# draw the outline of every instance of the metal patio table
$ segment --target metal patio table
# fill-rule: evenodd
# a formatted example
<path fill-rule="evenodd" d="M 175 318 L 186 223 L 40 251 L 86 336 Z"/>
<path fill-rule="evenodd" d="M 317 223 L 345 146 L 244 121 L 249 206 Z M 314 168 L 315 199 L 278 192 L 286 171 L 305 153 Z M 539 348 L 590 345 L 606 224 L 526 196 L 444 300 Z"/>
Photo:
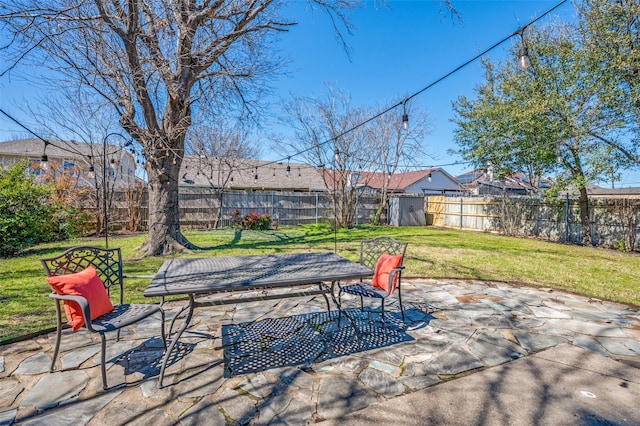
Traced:
<path fill-rule="evenodd" d="M 188 302 L 173 319 L 168 332 L 171 336 L 176 319 L 187 310 L 184 323 L 171 339 L 163 360 L 159 378 L 159 386 L 161 388 L 168 360 L 179 339 L 190 323 L 195 307 L 215 304 L 236 303 L 258 300 L 303 296 L 311 294 L 323 294 L 330 312 L 329 300 L 326 295 L 328 289 L 324 283 L 331 282 L 331 296 L 337 308 L 342 309 L 334 293 L 335 285 L 344 280 L 357 279 L 373 275 L 373 271 L 369 268 L 333 253 L 320 253 L 280 254 L 220 257 L 173 259 L 165 261 L 144 292 L 147 297 L 163 297 L 177 295 L 188 295 Z M 235 298 L 227 302 L 198 302 L 197 297 L 219 293 L 258 290 L 269 290 L 286 287 L 307 286 L 317 284 L 319 289 L 312 292 L 300 292 L 240 299 Z"/>

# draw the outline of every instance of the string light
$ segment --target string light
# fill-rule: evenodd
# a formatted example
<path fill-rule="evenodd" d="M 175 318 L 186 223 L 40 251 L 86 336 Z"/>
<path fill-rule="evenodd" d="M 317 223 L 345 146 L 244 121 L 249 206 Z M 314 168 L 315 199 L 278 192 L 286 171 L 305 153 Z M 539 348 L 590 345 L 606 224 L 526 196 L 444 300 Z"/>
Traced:
<path fill-rule="evenodd" d="M 432 175 L 431 170 L 428 174 L 427 178 L 428 182 L 431 182 L 432 180 Z"/>
<path fill-rule="evenodd" d="M 526 70 L 530 64 L 528 52 L 528 49 L 525 42 L 524 35 L 524 31 L 526 28 L 526 26 L 519 28 L 516 33 L 520 36 L 520 47 L 518 51 L 518 59 L 519 65 L 522 70 Z"/>
<path fill-rule="evenodd" d="M 255 168 L 254 183 L 257 183 L 258 179 L 258 167 L 256 166 Z"/>
<path fill-rule="evenodd" d="M 46 141 L 45 140 L 43 154 L 41 157 L 41 163 L 40 165 L 42 170 L 48 170 L 48 157 L 46 153 L 46 149 L 49 143 Z"/>
<path fill-rule="evenodd" d="M 339 137 L 349 133 L 386 114 L 400 105 L 403 105 L 402 124 L 402 129 L 408 130 L 408 115 L 406 112 L 406 103 L 460 70 L 485 55 L 489 52 L 514 36 L 519 34 L 522 43 L 518 53 L 518 61 L 520 66 L 525 67 L 529 65 L 528 50 L 524 41 L 523 33 L 525 29 L 550 13 L 566 2 L 568 0 L 562 0 L 516 31 L 478 54 L 469 60 L 416 92 L 405 98 L 400 102 L 390 107 L 344 131 L 340 134 L 323 142 L 318 143 L 311 147 L 294 154 L 301 155 L 308 151 L 316 148 L 335 140 Z M 37 137 L 45 142 L 45 149 L 48 142 L 25 127 L 14 119 L 0 108 L 0 112 L 8 117 Z M 168 150 L 174 154 L 173 162 L 177 165 L 177 157 L 184 159 L 162 139 Z M 335 153 L 335 161 L 339 163 L 339 152 L 336 148 Z M 289 176 L 291 166 L 287 164 L 286 175 Z M 466 164 L 470 162 L 456 162 L 451 165 Z M 257 182 L 257 171 L 258 167 L 256 165 L 254 178 Z M 280 160 L 279 160 L 259 166 L 263 167 Z M 45 153 L 42 158 L 48 160 Z M 233 177 L 229 180 L 233 181 Z"/>
<path fill-rule="evenodd" d="M 406 111 L 406 98 L 402 103 L 403 107 L 402 124 L 403 129 L 406 130 L 408 129 L 408 115 Z"/>

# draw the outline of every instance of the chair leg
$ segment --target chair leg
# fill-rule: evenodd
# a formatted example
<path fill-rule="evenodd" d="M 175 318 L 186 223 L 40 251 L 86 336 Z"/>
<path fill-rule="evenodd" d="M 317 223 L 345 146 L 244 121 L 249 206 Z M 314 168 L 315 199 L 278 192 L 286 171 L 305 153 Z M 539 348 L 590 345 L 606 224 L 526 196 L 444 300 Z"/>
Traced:
<path fill-rule="evenodd" d="M 361 311 L 364 312 L 363 296 L 360 296 L 361 306 Z"/>
<path fill-rule="evenodd" d="M 106 365 L 106 337 L 104 333 L 100 333 L 101 341 L 101 369 L 103 386 L 103 390 L 107 391 L 107 386 Z"/>
<path fill-rule="evenodd" d="M 401 311 L 402 320 L 404 321 L 405 320 L 405 316 L 403 307 L 402 302 L 400 285 L 399 284 L 397 289 L 398 293 L 398 299 Z"/>
<path fill-rule="evenodd" d="M 161 309 L 160 311 L 161 315 L 161 336 L 163 343 L 164 348 L 166 351 L 167 345 L 167 337 L 165 334 L 165 315 L 164 310 Z"/>
<path fill-rule="evenodd" d="M 53 372 L 55 369 L 55 364 L 57 357 L 59 353 L 61 338 L 62 324 L 61 313 L 60 302 L 56 300 L 57 321 L 56 338 L 52 360 L 50 368 L 50 372 Z"/>
<path fill-rule="evenodd" d="M 381 300 L 381 314 L 383 325 L 385 322 L 385 300 L 383 297 Z"/>

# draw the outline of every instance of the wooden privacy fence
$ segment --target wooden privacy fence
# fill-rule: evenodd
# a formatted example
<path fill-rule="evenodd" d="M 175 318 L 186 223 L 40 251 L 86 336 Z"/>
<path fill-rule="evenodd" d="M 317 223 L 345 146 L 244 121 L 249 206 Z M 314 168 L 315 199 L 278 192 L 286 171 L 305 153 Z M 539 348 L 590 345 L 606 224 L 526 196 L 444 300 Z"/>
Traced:
<path fill-rule="evenodd" d="M 551 241 L 575 243 L 581 243 L 581 231 L 580 210 L 578 200 L 569 198 L 549 201 L 524 196 L 502 197 L 491 196 L 481 197 L 463 197 L 427 196 L 427 223 L 437 226 L 476 230 L 501 233 L 506 235 L 535 237 Z M 589 208 L 592 241 L 594 245 L 618 248 L 622 250 L 640 250 L 640 200 L 632 199 L 591 199 Z"/>
<path fill-rule="evenodd" d="M 268 215 L 280 225 L 313 224 L 332 220 L 334 216 L 334 207 L 330 194 L 317 192 L 239 191 L 219 191 L 207 188 L 181 188 L 179 195 L 179 212 L 181 226 L 194 229 L 212 229 L 233 226 L 233 212 L 237 210 L 242 217 L 250 212 Z M 111 229 L 131 229 L 131 218 L 137 216 L 131 212 L 136 209 L 140 212 L 137 230 L 147 230 L 148 208 L 148 197 L 146 191 L 142 193 L 138 204 L 131 202 L 132 197 L 126 193 L 115 193 L 113 205 L 109 212 L 109 224 Z M 355 224 L 366 224 L 379 204 L 378 196 L 358 196 L 356 205 Z"/>

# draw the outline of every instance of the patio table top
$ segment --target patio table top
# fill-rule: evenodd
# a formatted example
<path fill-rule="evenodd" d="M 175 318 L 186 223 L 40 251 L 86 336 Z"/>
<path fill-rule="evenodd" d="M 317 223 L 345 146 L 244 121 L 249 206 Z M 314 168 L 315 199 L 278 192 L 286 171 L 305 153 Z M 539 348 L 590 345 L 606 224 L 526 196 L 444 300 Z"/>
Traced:
<path fill-rule="evenodd" d="M 262 255 L 213 257 L 188 259 L 172 259 L 165 261 L 145 291 L 144 296 L 165 296 L 169 295 L 210 293 L 296 286 L 328 281 L 349 280 L 374 275 L 371 269 L 331 252 L 319 253 L 276 254 Z"/>

